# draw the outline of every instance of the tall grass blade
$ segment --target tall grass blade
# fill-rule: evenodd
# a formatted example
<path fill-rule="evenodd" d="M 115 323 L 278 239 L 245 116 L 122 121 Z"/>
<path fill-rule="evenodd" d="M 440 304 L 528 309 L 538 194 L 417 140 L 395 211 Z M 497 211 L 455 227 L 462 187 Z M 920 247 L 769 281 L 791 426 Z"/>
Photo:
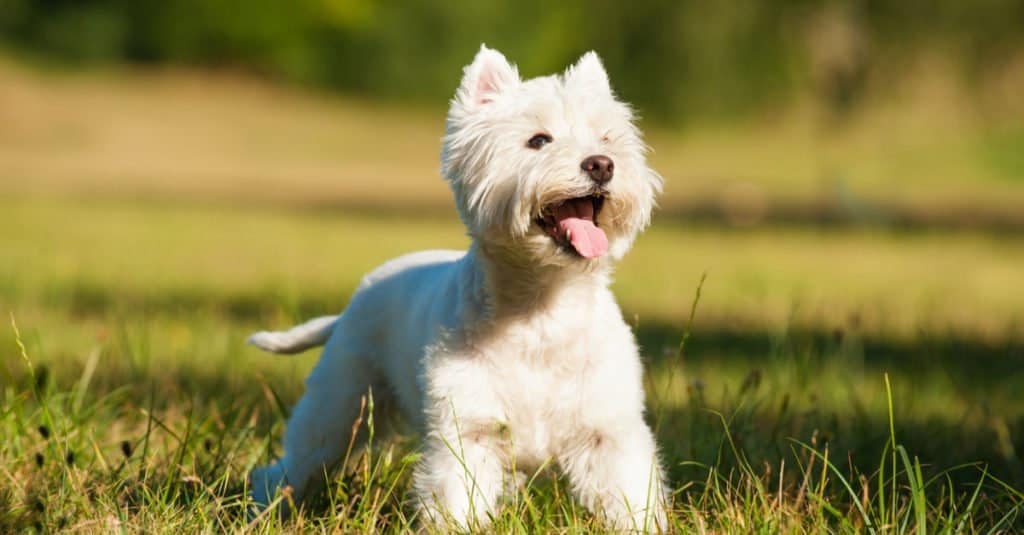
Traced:
<path fill-rule="evenodd" d="M 897 525 L 897 456 L 896 451 L 897 445 L 894 420 L 894 414 L 891 385 L 888 373 L 887 371 L 884 376 L 888 414 L 888 419 L 890 436 L 889 441 L 891 460 L 891 478 L 892 484 L 890 496 L 890 513 L 892 517 L 888 525 L 893 526 Z"/>
<path fill-rule="evenodd" d="M 911 493 L 911 500 L 916 517 L 917 524 L 916 530 L 919 535 L 927 535 L 927 514 L 926 499 L 924 492 L 923 482 L 921 476 L 920 466 L 916 458 L 912 464 L 904 446 L 897 446 L 897 450 L 903 462 Z"/>
<path fill-rule="evenodd" d="M 856 508 L 860 514 L 862 520 L 869 533 L 875 534 L 877 532 L 871 517 L 859 498 L 857 493 L 849 482 L 842 474 L 840 470 L 825 456 L 809 445 L 794 439 L 789 439 L 807 451 L 813 456 L 820 459 L 824 464 L 837 478 L 846 490 L 851 499 L 851 502 Z"/>

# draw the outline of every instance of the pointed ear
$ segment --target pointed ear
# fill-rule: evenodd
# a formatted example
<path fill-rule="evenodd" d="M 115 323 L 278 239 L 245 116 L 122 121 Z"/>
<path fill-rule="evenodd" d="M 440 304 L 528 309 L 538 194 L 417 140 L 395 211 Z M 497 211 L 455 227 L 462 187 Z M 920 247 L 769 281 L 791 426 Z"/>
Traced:
<path fill-rule="evenodd" d="M 568 68 L 564 75 L 567 84 L 573 84 L 583 87 L 588 87 L 599 91 L 603 91 L 611 94 L 611 89 L 608 76 L 597 54 L 593 51 L 589 51 L 582 55 L 575 65 Z"/>
<path fill-rule="evenodd" d="M 516 68 L 508 62 L 504 56 L 499 52 L 482 45 L 472 63 L 465 67 L 462 81 L 456 95 L 456 101 L 470 111 L 492 102 L 494 96 L 521 82 Z"/>

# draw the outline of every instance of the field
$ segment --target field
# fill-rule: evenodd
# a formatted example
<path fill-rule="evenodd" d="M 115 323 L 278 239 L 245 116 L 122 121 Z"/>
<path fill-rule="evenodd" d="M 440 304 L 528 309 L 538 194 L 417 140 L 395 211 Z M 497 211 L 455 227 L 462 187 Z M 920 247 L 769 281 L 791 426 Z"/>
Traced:
<path fill-rule="evenodd" d="M 247 470 L 277 454 L 286 411 L 299 395 L 316 352 L 288 358 L 266 356 L 243 344 L 247 333 L 342 309 L 362 273 L 392 256 L 421 248 L 463 247 L 467 242 L 435 170 L 441 116 L 431 110 L 391 108 L 191 73 L 107 73 L 71 76 L 27 71 L 5 63 L 0 71 L 0 246 L 0 355 L 0 531 L 230 532 L 246 528 L 244 485 Z M 905 111 L 921 121 L 899 120 L 894 107 L 878 104 L 845 134 L 818 144 L 800 109 L 786 116 L 798 125 L 769 136 L 767 126 L 695 126 L 683 133 L 654 128 L 655 163 L 668 181 L 662 212 L 617 271 L 615 289 L 647 358 L 650 414 L 677 492 L 673 523 L 679 532 L 1019 532 L 1024 526 L 1024 245 L 1018 231 L 964 220 L 960 206 L 1013 226 L 1024 185 L 1015 179 L 1013 125 L 984 130 L 963 116 L 944 116 L 963 132 L 951 136 L 920 109 Z M 404 432 L 397 441 L 375 440 L 367 453 L 357 453 L 321 497 L 293 521 L 265 518 L 250 530 L 401 531 L 414 523 L 404 502 L 417 437 Z M 712 221 L 690 216 L 694 199 L 751 199 L 746 183 L 756 184 L 755 197 L 772 206 L 814 205 L 821 197 L 821 166 L 842 169 L 858 201 L 895 214 L 924 213 L 946 225 L 940 230 L 859 220 L 839 226 L 747 219 Z M 567 497 L 561 481 L 540 478 L 516 495 L 496 522 L 501 532 L 600 531 L 600 526 Z M 882 123 L 905 127 L 886 151 L 868 142 Z M 799 155 L 824 146 L 811 163 Z M 923 142 L 915 131 L 940 131 Z"/>

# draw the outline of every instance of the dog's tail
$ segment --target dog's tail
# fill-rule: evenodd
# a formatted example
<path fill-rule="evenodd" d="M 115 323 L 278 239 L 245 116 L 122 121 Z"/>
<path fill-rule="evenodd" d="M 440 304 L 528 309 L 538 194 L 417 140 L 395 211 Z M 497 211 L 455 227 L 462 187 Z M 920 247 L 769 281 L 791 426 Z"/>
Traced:
<path fill-rule="evenodd" d="M 328 339 L 337 321 L 339 315 L 319 317 L 284 331 L 261 331 L 253 334 L 247 339 L 248 343 L 268 352 L 283 354 L 295 354 L 310 348 L 324 345 Z"/>

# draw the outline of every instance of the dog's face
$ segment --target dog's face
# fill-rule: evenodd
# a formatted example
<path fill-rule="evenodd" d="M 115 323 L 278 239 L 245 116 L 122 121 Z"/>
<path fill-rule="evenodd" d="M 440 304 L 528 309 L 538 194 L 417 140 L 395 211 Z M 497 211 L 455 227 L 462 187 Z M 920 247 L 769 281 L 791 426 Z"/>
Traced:
<path fill-rule="evenodd" d="M 545 265 L 599 265 L 609 258 L 618 259 L 628 250 L 637 233 L 648 224 L 655 197 L 661 186 L 660 177 L 646 165 L 645 147 L 628 106 L 615 99 L 605 71 L 596 54 L 589 52 L 562 74 L 521 81 L 516 70 L 499 52 L 482 47 L 473 62 L 465 68 L 464 78 L 451 104 L 442 154 L 442 172 L 453 188 L 459 213 L 473 239 Z"/>

